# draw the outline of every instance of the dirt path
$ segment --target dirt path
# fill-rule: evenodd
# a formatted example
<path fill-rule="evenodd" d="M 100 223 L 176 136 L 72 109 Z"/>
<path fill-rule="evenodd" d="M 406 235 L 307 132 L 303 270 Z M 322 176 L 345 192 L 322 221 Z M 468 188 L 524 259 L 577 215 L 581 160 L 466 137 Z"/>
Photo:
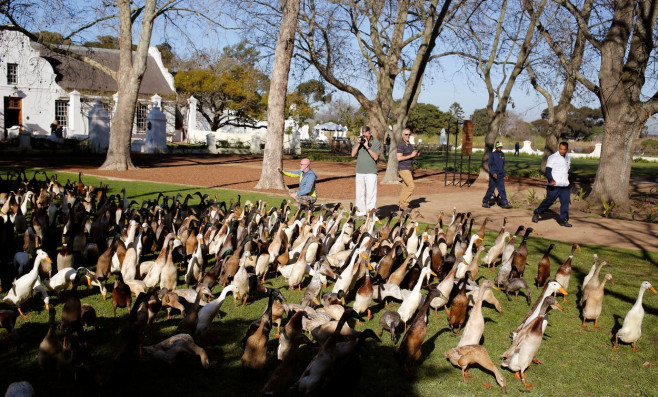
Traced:
<path fill-rule="evenodd" d="M 492 229 L 498 229 L 506 215 L 513 228 L 522 223 L 533 227 L 539 236 L 553 240 L 610 246 L 658 252 L 658 224 L 600 218 L 584 212 L 570 211 L 571 228 L 560 227 L 557 222 L 559 208 L 557 203 L 552 208 L 553 212 L 544 213 L 539 223 L 531 224 L 532 207 L 526 204 L 529 189 L 534 189 L 540 198 L 544 196 L 544 188 L 541 182 L 522 180 L 510 180 L 507 184 L 508 195 L 516 205 L 514 209 L 506 210 L 496 207 L 486 209 L 481 207 L 481 200 L 486 190 L 486 183 L 476 182 L 470 187 L 444 186 L 445 175 L 441 171 L 429 170 L 415 171 L 416 189 L 412 198 L 412 205 L 417 206 L 427 222 L 436 222 L 441 211 L 445 211 L 447 220 L 455 206 L 459 212 L 471 212 L 476 218 L 477 228 L 485 215 L 493 219 Z M 195 156 L 169 155 L 166 159 L 137 155 L 132 159 L 140 169 L 126 172 L 101 171 L 97 169 L 104 159 L 97 157 L 52 157 L 44 159 L 24 158 L 10 158 L 0 159 L 0 164 L 29 166 L 108 177 L 171 183 L 267 193 L 285 196 L 281 191 L 260 191 L 253 188 L 260 176 L 262 159 L 245 156 Z M 350 202 L 354 200 L 354 164 L 313 161 L 312 167 L 318 176 L 317 188 L 320 203 Z M 380 214 L 385 215 L 397 208 L 399 185 L 380 185 L 378 187 L 378 206 Z M 299 159 L 285 159 L 283 168 L 291 170 L 298 169 Z M 293 188 L 296 182 L 286 177 L 286 181 Z M 380 181 L 384 174 L 382 164 L 379 176 Z M 452 182 L 452 174 L 447 178 Z"/>

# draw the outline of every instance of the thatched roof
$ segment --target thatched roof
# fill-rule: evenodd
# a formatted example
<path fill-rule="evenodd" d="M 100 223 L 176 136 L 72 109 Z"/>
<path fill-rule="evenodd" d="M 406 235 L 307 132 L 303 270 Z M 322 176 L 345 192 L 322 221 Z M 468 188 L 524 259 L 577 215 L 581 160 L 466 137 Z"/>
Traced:
<path fill-rule="evenodd" d="M 42 57 L 50 63 L 55 71 L 58 85 L 68 91 L 76 90 L 82 93 L 111 95 L 118 91 L 118 84 L 111 77 L 97 69 L 81 61 L 55 53 L 36 43 L 32 43 L 33 47 L 39 51 Z M 139 91 L 140 97 L 149 97 L 157 93 L 162 97 L 170 97 L 176 94 L 167 81 L 154 58 L 149 54 L 147 60 L 147 67 Z M 70 46 L 65 49 L 75 53 L 86 56 L 116 71 L 119 67 L 119 50 Z"/>

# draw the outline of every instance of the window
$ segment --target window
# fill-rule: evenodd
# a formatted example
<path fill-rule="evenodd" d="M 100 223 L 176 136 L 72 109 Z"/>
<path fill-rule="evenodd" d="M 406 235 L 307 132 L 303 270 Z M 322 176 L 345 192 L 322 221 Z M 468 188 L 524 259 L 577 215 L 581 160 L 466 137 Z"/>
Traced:
<path fill-rule="evenodd" d="M 7 84 L 9 85 L 14 84 L 18 84 L 18 64 L 12 63 L 8 63 L 7 66 Z"/>
<path fill-rule="evenodd" d="M 55 100 L 55 118 L 61 127 L 67 127 L 67 123 L 68 109 L 69 102 L 66 100 Z"/>
<path fill-rule="evenodd" d="M 136 115 L 136 120 L 137 132 L 145 132 L 146 130 L 146 122 L 148 111 L 148 105 L 140 103 L 137 104 Z"/>

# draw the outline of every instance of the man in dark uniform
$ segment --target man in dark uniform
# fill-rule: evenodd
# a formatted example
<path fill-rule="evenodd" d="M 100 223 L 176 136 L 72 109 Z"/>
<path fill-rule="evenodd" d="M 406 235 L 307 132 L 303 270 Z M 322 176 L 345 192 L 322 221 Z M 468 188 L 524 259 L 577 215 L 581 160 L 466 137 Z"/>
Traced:
<path fill-rule="evenodd" d="M 501 199 L 499 204 L 502 208 L 511 209 L 512 207 L 507 200 L 504 181 L 508 179 L 505 169 L 505 156 L 502 151 L 503 145 L 501 141 L 497 141 L 495 145 L 495 151 L 491 153 L 488 160 L 489 176 L 489 184 L 488 189 L 484 197 L 482 206 L 485 208 L 490 208 L 489 202 L 493 194 L 496 188 Z"/>

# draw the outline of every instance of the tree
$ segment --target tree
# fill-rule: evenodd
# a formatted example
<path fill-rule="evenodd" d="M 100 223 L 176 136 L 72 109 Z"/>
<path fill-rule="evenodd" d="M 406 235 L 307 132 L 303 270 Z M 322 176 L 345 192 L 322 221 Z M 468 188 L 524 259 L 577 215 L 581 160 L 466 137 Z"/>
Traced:
<path fill-rule="evenodd" d="M 200 68 L 200 63 L 195 63 L 191 69 L 177 72 L 175 76 L 175 86 L 178 92 L 185 98 L 193 96 L 198 100 L 197 109 L 210 125 L 212 130 L 216 130 L 225 125 L 242 126 L 255 126 L 258 120 L 264 119 L 267 104 L 266 101 L 269 78 L 252 64 L 244 63 L 245 58 L 237 59 L 229 58 L 225 49 L 224 54 L 215 62 L 205 68 Z M 209 55 L 200 56 L 196 54 L 194 58 L 201 59 L 208 59 Z"/>
<path fill-rule="evenodd" d="M 551 55 L 540 59 L 541 74 L 537 76 L 532 62 L 528 62 L 526 69 L 532 85 L 545 99 L 549 107 L 546 114 L 548 123 L 545 136 L 545 144 L 541 167 L 542 172 L 545 172 L 547 158 L 558 150 L 558 140 L 562 135 L 569 118 L 568 111 L 572 107 L 571 102 L 577 88 L 576 74 L 571 71 L 581 69 L 584 59 L 584 52 L 586 43 L 585 32 L 576 26 L 569 26 L 568 18 L 561 18 L 563 12 L 559 8 L 545 14 L 554 16 L 550 24 L 559 26 L 558 32 L 570 40 L 560 40 L 571 47 L 560 50 L 571 53 L 568 59 L 569 66 L 565 68 L 555 68 L 556 60 Z M 552 37 L 544 27 L 540 19 L 536 18 L 539 32 L 547 42 L 555 44 L 556 40 Z M 583 16 L 589 19 L 592 8 L 592 0 L 586 0 L 583 5 Z M 531 17 L 535 17 L 534 4 L 529 0 L 524 0 L 525 9 Z M 561 87 L 558 103 L 555 107 L 553 98 L 556 94 L 545 87 Z M 563 85 L 555 84 L 555 80 L 563 80 Z M 574 40 L 570 36 L 572 31 L 576 32 Z"/>
<path fill-rule="evenodd" d="M 334 122 L 338 124 L 346 126 L 350 132 L 352 132 L 355 136 L 359 134 L 359 128 L 367 123 L 368 115 L 363 107 L 357 107 L 350 104 L 346 101 L 340 98 L 333 100 L 325 106 L 323 111 L 317 116 L 318 120 L 325 122 Z"/>
<path fill-rule="evenodd" d="M 285 0 L 281 3 L 282 13 L 279 34 L 276 46 L 269 96 L 267 113 L 268 124 L 261 177 L 255 188 L 260 189 L 285 189 L 283 176 L 276 170 L 282 167 L 284 120 L 285 115 L 287 87 L 291 60 L 294 48 L 295 32 L 297 25 L 297 20 L 300 9 L 300 0 Z"/>
<path fill-rule="evenodd" d="M 318 103 L 327 103 L 331 101 L 331 93 L 327 93 L 326 90 L 325 84 L 320 81 L 315 79 L 311 79 L 298 85 L 295 92 L 303 96 L 305 101 L 309 104 Z"/>
<path fill-rule="evenodd" d="M 482 136 L 486 135 L 487 131 L 487 126 L 490 122 L 488 112 L 486 108 L 476 109 L 471 116 L 471 120 L 473 121 L 474 127 L 474 136 Z"/>
<path fill-rule="evenodd" d="M 407 125 L 409 127 L 417 134 L 440 134 L 441 129 L 447 128 L 448 124 L 455 125 L 455 120 L 451 113 L 440 111 L 438 107 L 432 104 L 418 103 L 410 113 Z"/>
<path fill-rule="evenodd" d="M 484 154 L 480 167 L 480 177 L 488 180 L 488 158 L 502 127 L 512 89 L 525 66 L 532 47 L 536 21 L 547 0 L 542 0 L 534 17 L 527 19 L 521 3 L 509 4 L 508 0 L 499 2 L 483 2 L 474 4 L 475 9 L 464 8 L 459 11 L 470 15 L 462 26 L 455 27 L 455 36 L 451 42 L 463 47 L 455 52 L 467 63 L 473 64 L 487 88 L 488 100 L 486 105 L 488 120 Z"/>
<path fill-rule="evenodd" d="M 35 34 L 39 42 L 57 45 L 68 45 L 72 44 L 72 41 L 63 37 L 61 33 L 45 31 L 41 31 Z"/>
<path fill-rule="evenodd" d="M 570 68 L 569 58 L 557 43 L 544 37 L 557 56 L 562 66 L 599 99 L 604 119 L 604 129 L 600 164 L 598 168 L 590 198 L 595 201 L 602 200 L 606 202 L 614 201 L 618 207 L 625 208 L 629 203 L 628 189 L 635 142 L 648 118 L 658 112 L 658 93 L 652 85 L 656 81 L 654 72 L 656 47 L 654 42 L 658 5 L 657 0 L 624 0 L 602 1 L 593 5 L 593 9 L 607 11 L 593 15 L 594 20 L 590 21 L 586 9 L 565 0 L 554 0 L 568 13 L 587 39 L 588 49 L 598 56 L 598 83 L 581 71 Z M 652 90 L 647 97 L 643 93 L 644 88 Z"/>
<path fill-rule="evenodd" d="M 522 118 L 518 113 L 509 111 L 507 111 L 503 120 L 502 135 L 505 137 L 511 138 L 516 141 L 520 140 L 524 140 L 529 138 L 531 134 L 530 127 Z"/>
<path fill-rule="evenodd" d="M 407 123 L 410 112 L 416 104 L 425 70 L 430 60 L 435 58 L 433 51 L 444 21 L 452 15 L 451 0 L 445 0 L 442 6 L 438 7 L 438 0 L 426 1 L 415 1 L 409 0 L 387 3 L 375 1 L 359 2 L 350 1 L 320 2 L 311 0 L 300 14 L 299 58 L 314 66 L 324 80 L 339 90 L 352 95 L 368 113 L 370 126 L 377 138 L 381 140 L 388 132 L 388 118 L 391 113 L 396 123 L 392 124 L 391 147 L 396 147 L 401 135 L 402 129 Z M 388 156 L 388 162 L 382 183 L 398 183 L 396 156 Z M 371 81 L 376 90 L 372 99 L 352 82 L 363 78 Z M 396 101 L 393 96 L 396 89 L 402 92 L 400 100 Z"/>

